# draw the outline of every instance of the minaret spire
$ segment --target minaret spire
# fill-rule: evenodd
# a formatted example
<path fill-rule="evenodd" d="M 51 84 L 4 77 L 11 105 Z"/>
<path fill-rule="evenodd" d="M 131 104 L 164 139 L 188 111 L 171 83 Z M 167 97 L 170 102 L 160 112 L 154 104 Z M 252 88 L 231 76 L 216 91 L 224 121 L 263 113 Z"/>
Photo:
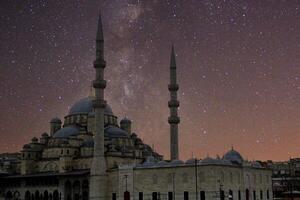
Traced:
<path fill-rule="evenodd" d="M 102 23 L 102 19 L 101 14 L 100 12 L 98 20 L 98 24 L 96 40 L 96 60 L 101 59 L 99 60 L 104 60 L 104 42 Z"/>
<path fill-rule="evenodd" d="M 106 66 L 106 63 L 104 59 L 104 44 L 102 26 L 101 13 L 99 16 L 97 36 L 96 39 L 96 59 L 94 62 L 94 67 L 96 71 L 96 76 L 93 82 L 93 86 L 95 90 L 95 96 L 93 101 L 93 105 L 95 112 L 95 117 L 94 140 L 94 151 L 92 163 L 90 173 L 90 196 L 89 194 L 91 200 L 102 200 L 106 199 L 107 180 L 106 179 L 106 168 L 107 170 L 106 164 L 104 148 L 104 110 L 106 106 L 106 102 L 104 99 L 104 90 L 106 87 L 106 82 L 104 79 L 104 70 Z"/>
<path fill-rule="evenodd" d="M 170 83 L 168 86 L 168 88 L 170 92 L 170 100 L 168 104 L 170 111 L 170 116 L 168 119 L 168 121 L 170 125 L 170 154 L 171 160 L 174 160 L 179 158 L 178 151 L 178 124 L 180 123 L 180 119 L 178 116 L 178 112 L 179 102 L 177 99 L 177 92 L 179 88 L 179 86 L 177 83 L 177 79 L 176 68 L 177 70 L 176 63 L 176 57 L 175 52 L 173 44 L 172 46 L 170 64 Z"/>

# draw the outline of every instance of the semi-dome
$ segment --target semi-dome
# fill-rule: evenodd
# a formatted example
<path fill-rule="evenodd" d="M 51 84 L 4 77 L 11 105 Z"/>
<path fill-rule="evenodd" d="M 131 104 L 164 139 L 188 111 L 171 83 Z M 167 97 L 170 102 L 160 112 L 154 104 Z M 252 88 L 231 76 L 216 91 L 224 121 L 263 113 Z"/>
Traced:
<path fill-rule="evenodd" d="M 53 136 L 55 138 L 67 138 L 72 136 L 76 136 L 79 135 L 80 132 L 78 128 L 71 126 L 67 127 L 65 127 L 57 131 Z"/>
<path fill-rule="evenodd" d="M 74 104 L 70 109 L 69 111 L 69 115 L 80 114 L 88 114 L 94 112 L 93 106 L 92 103 L 92 97 L 86 97 L 82 99 L 81 99 Z M 114 115 L 111 108 L 107 103 L 104 112 L 104 114 L 109 115 Z"/>
<path fill-rule="evenodd" d="M 105 135 L 111 137 L 129 137 L 128 133 L 125 131 L 117 127 L 112 126 L 108 126 L 104 131 L 105 131 Z"/>
<path fill-rule="evenodd" d="M 232 149 L 226 153 L 223 157 L 224 160 L 227 160 L 234 164 L 241 164 L 243 163 L 243 159 L 239 152 L 238 152 L 233 149 Z"/>

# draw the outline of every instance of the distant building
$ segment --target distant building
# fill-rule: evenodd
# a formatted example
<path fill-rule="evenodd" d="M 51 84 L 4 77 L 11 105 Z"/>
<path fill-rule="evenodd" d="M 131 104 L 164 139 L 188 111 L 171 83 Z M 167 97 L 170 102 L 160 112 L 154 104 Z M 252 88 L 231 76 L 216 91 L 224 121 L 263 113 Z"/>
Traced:
<path fill-rule="evenodd" d="M 300 199 L 300 158 L 294 158 L 284 162 L 276 162 L 268 161 L 267 163 L 268 167 L 272 169 L 273 171 L 272 180 L 273 184 L 273 188 L 274 198 L 277 199 Z"/>
<path fill-rule="evenodd" d="M 99 18 L 96 49 L 96 59 L 94 66 L 96 73 L 96 77 L 93 83 L 95 94 L 80 100 L 71 107 L 63 122 L 57 118 L 53 118 L 50 122 L 50 133 L 43 133 L 39 139 L 34 137 L 29 144 L 25 144 L 21 152 L 15 155 L 3 156 L 1 162 L 0 193 L 0 199 L 43 200 L 118 200 L 122 199 L 129 200 L 157 200 L 161 199 L 176 200 L 187 200 L 191 199 L 204 200 L 268 200 L 273 198 L 272 193 L 271 170 L 256 162 L 251 162 L 244 160 L 240 153 L 232 148 L 221 158 L 215 158 L 207 157 L 201 160 L 192 158 L 186 161 L 179 160 L 178 135 L 178 125 L 180 121 L 177 111 L 179 104 L 177 97 L 178 84 L 176 78 L 176 64 L 174 48 L 172 48 L 170 70 L 170 83 L 168 87 L 170 94 L 168 105 L 170 109 L 170 116 L 168 120 L 170 127 L 170 146 L 171 160 L 165 160 L 148 145 L 143 142 L 131 129 L 132 121 L 125 117 L 120 122 L 104 99 L 104 90 L 107 82 L 103 81 L 105 64 L 103 52 L 104 45 L 101 18 Z"/>

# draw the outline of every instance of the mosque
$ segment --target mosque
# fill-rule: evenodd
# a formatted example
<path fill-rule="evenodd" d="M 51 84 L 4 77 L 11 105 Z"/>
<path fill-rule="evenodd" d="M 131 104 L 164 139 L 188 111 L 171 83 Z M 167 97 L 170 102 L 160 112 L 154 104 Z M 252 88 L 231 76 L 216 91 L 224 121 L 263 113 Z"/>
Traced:
<path fill-rule="evenodd" d="M 16 154 L 1 154 L 0 159 L 0 199 L 11 200 L 119 200 L 187 200 L 191 199 L 200 200 L 211 200 L 216 199 L 225 200 L 268 200 L 273 198 L 272 191 L 271 170 L 262 166 L 259 162 L 246 161 L 236 150 L 232 149 L 225 153 L 223 157 L 209 157 L 199 160 L 192 158 L 186 161 L 179 160 L 178 137 L 178 125 L 180 121 L 178 114 L 179 101 L 177 99 L 177 92 L 179 88 L 176 78 L 176 63 L 174 50 L 172 46 L 170 68 L 170 83 L 168 87 L 170 94 L 170 100 L 168 104 L 170 111 L 168 122 L 170 126 L 170 160 L 164 160 L 163 156 L 154 151 L 151 147 L 143 142 L 131 129 L 131 120 L 125 118 L 118 122 L 118 118 L 104 99 L 104 90 L 107 82 L 103 79 L 106 65 L 104 58 L 104 45 L 101 16 L 99 18 L 96 42 L 96 58 L 94 62 L 95 78 L 93 82 L 94 94 L 77 101 L 70 109 L 63 121 L 58 118 L 53 118 L 50 122 L 50 133 L 44 133 L 38 138 L 34 137 L 29 143 L 24 145 L 22 150 Z"/>

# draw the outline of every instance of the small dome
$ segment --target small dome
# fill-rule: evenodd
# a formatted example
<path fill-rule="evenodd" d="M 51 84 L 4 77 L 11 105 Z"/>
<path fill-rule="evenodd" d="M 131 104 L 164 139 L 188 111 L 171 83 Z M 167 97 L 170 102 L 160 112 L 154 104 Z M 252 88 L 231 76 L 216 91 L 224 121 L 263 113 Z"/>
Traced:
<path fill-rule="evenodd" d="M 44 138 L 49 137 L 49 136 L 46 132 L 42 134 L 43 139 Z"/>
<path fill-rule="evenodd" d="M 131 136 L 133 138 L 137 138 L 137 134 L 136 133 L 132 133 Z"/>
<path fill-rule="evenodd" d="M 262 168 L 262 166 L 259 162 L 255 161 L 253 162 L 252 163 L 252 167 L 258 168 Z"/>
<path fill-rule="evenodd" d="M 168 164 L 169 163 L 163 160 L 161 162 L 160 160 L 157 164 L 157 166 L 164 166 Z"/>
<path fill-rule="evenodd" d="M 146 160 L 143 164 L 143 166 L 151 166 L 155 165 L 157 161 L 156 160 L 153 156 L 148 156 Z"/>
<path fill-rule="evenodd" d="M 29 144 L 25 144 L 23 147 L 23 149 L 31 149 L 30 145 Z"/>
<path fill-rule="evenodd" d="M 106 128 L 105 129 L 105 135 L 107 135 L 109 137 L 129 137 L 129 136 L 127 132 L 117 127 L 110 126 Z"/>
<path fill-rule="evenodd" d="M 76 136 L 79 135 L 79 129 L 75 127 L 71 126 L 67 127 L 65 127 L 59 130 L 55 133 L 53 137 L 56 138 L 67 138 L 72 136 Z"/>
<path fill-rule="evenodd" d="M 38 142 L 38 138 L 34 137 L 33 137 L 31 141 L 33 142 L 31 143 L 37 143 Z"/>
<path fill-rule="evenodd" d="M 215 159 L 208 156 L 209 157 L 207 157 L 202 160 L 201 160 L 200 164 L 221 164 L 220 160 Z"/>
<path fill-rule="evenodd" d="M 194 159 L 196 158 L 192 158 L 188 160 L 184 163 L 189 164 L 195 164 L 196 160 L 198 164 L 198 160 Z"/>
<path fill-rule="evenodd" d="M 61 119 L 60 119 L 57 117 L 53 118 L 50 122 L 51 123 L 60 123 L 61 124 L 62 123 Z"/>
<path fill-rule="evenodd" d="M 185 163 L 181 160 L 173 160 L 169 163 L 172 165 L 181 165 Z"/>
<path fill-rule="evenodd" d="M 70 109 L 69 111 L 69 115 L 78 114 L 88 114 L 94 112 L 94 111 L 92 103 L 92 97 L 88 97 L 81 99 L 74 104 Z M 105 115 L 114 115 L 111 108 L 107 103 L 104 112 Z"/>
<path fill-rule="evenodd" d="M 129 124 L 132 123 L 131 120 L 126 117 L 124 118 L 120 121 L 120 124 L 125 124 L 125 123 Z"/>
<path fill-rule="evenodd" d="M 233 164 L 237 164 L 241 165 L 243 163 L 243 159 L 239 152 L 238 152 L 233 149 L 229 151 L 223 156 L 223 157 L 224 160 L 228 160 L 229 161 Z"/>

